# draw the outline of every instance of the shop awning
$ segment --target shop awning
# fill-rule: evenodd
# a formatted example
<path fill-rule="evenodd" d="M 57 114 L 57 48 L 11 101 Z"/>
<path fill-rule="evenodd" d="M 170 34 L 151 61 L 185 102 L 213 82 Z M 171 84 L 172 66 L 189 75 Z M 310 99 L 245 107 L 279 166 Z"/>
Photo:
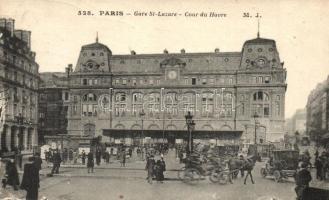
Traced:
<path fill-rule="evenodd" d="M 323 135 L 322 136 L 323 139 L 329 139 L 329 132 Z"/>

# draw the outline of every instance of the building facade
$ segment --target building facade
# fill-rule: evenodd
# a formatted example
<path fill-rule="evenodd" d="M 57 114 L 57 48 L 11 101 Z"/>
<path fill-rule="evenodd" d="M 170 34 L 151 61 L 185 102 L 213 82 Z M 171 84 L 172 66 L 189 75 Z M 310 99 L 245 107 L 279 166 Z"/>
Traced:
<path fill-rule="evenodd" d="M 319 83 L 315 89 L 311 91 L 310 96 L 309 94 L 307 103 L 306 108 L 306 130 L 307 134 L 311 137 L 311 139 L 319 142 L 319 141 L 324 139 L 327 140 L 329 139 L 329 133 L 328 129 L 329 125 L 329 92 L 328 94 L 329 86 L 329 76 L 326 80 L 321 83 Z"/>
<path fill-rule="evenodd" d="M 132 137 L 139 137 L 141 132 L 155 132 L 154 137 L 160 138 L 165 133 L 183 132 L 187 130 L 184 116 L 189 111 L 194 115 L 195 131 L 243 131 L 242 138 L 245 143 L 254 143 L 256 134 L 256 142 L 273 141 L 283 137 L 284 131 L 284 123 L 286 80 L 286 71 L 280 59 L 275 40 L 257 38 L 244 42 L 241 52 L 221 52 L 216 48 L 214 52 L 206 53 L 189 53 L 182 49 L 180 53 L 170 53 L 166 50 L 161 54 L 138 54 L 132 50 L 131 55 L 113 55 L 110 49 L 105 45 L 98 42 L 82 46 L 78 60 L 74 69 L 68 67 L 68 90 L 69 94 L 67 118 L 67 135 L 78 137 L 91 137 L 102 136 L 102 140 L 106 142 L 113 142 L 118 135 L 122 134 L 121 139 L 125 138 L 124 132 L 131 132 Z M 175 139 L 180 139 L 178 135 Z"/>
<path fill-rule="evenodd" d="M 1 122 L 0 131 L 1 135 L 0 140 L 1 148 L 2 152 L 11 151 L 18 149 L 22 150 L 31 151 L 33 146 L 34 147 L 38 145 L 38 137 L 37 126 L 38 120 L 37 116 L 38 108 L 38 92 L 39 76 L 38 74 L 39 66 L 35 61 L 36 54 L 31 49 L 31 32 L 23 30 L 16 30 L 14 25 L 15 21 L 12 19 L 0 19 L 0 79 L 1 101 Z"/>
<path fill-rule="evenodd" d="M 53 136 L 57 136 L 63 134 L 67 134 L 67 113 L 68 107 L 65 103 L 69 101 L 68 84 L 68 79 L 66 73 L 51 73 L 48 72 L 44 73 L 40 73 L 41 82 L 39 88 L 39 121 L 38 125 L 39 141 L 40 145 L 45 143 L 45 137 Z"/>

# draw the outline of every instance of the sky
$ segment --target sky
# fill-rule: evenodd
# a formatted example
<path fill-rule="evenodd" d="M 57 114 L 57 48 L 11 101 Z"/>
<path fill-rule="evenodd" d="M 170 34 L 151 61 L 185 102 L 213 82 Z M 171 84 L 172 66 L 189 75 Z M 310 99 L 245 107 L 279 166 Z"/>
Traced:
<path fill-rule="evenodd" d="M 219 48 L 221 52 L 241 51 L 243 43 L 247 40 L 255 38 L 257 33 L 257 12 L 260 16 L 260 37 L 274 39 L 277 45 L 281 60 L 287 70 L 286 117 L 291 117 L 298 108 L 304 108 L 310 91 L 316 87 L 317 83 L 324 81 L 329 74 L 329 18 L 326 14 L 329 9 L 329 2 L 325 0 L 280 0 L 275 1 L 263 0 L 236 1 L 184 0 L 176 1 L 142 0 L 138 1 L 128 0 L 123 1 L 105 0 L 0 0 L 0 17 L 14 18 L 16 29 L 30 30 L 32 34 L 32 50 L 37 53 L 36 60 L 40 66 L 40 72 L 55 71 L 64 71 L 66 66 L 71 63 L 75 66 L 82 45 L 95 42 L 96 32 L 98 32 L 100 42 L 108 46 L 114 54 L 129 54 L 132 49 L 140 54 L 145 53 L 162 53 L 165 48 L 170 52 L 178 52 L 183 48 L 188 52 L 213 52 L 215 48 Z M 178 13 L 182 15 L 177 17 L 153 16 L 134 16 L 135 12 L 141 13 L 160 12 L 165 13 Z M 100 16 L 100 11 L 117 11 L 122 12 L 124 16 Z M 209 17 L 210 12 L 226 14 L 226 17 Z M 89 16 L 78 15 L 79 11 L 90 11 L 95 15 Z M 185 12 L 192 13 L 198 13 L 197 17 L 185 16 Z M 201 12 L 208 13 L 207 17 L 200 17 Z M 243 17 L 243 13 L 249 13 L 251 17 Z"/>

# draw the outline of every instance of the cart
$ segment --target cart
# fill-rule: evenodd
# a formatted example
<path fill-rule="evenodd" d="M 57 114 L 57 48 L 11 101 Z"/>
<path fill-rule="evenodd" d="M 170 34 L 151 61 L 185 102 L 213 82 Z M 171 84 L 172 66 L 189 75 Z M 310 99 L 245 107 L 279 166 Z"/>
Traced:
<path fill-rule="evenodd" d="M 283 179 L 287 179 L 289 177 L 293 177 L 298 167 L 299 152 L 294 150 L 275 150 L 270 152 L 270 159 L 266 162 L 265 166 L 262 167 L 260 171 L 261 174 L 264 178 L 269 176 L 274 177 L 275 182 L 282 182 Z"/>

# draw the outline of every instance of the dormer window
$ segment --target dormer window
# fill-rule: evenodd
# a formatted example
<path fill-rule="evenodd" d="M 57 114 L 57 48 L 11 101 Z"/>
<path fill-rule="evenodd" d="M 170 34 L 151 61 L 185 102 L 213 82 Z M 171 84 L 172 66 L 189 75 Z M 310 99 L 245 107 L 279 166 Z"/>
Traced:
<path fill-rule="evenodd" d="M 95 53 L 91 53 L 91 56 L 95 56 Z"/>
<path fill-rule="evenodd" d="M 102 52 L 101 51 L 100 56 L 104 56 L 104 53 Z"/>

